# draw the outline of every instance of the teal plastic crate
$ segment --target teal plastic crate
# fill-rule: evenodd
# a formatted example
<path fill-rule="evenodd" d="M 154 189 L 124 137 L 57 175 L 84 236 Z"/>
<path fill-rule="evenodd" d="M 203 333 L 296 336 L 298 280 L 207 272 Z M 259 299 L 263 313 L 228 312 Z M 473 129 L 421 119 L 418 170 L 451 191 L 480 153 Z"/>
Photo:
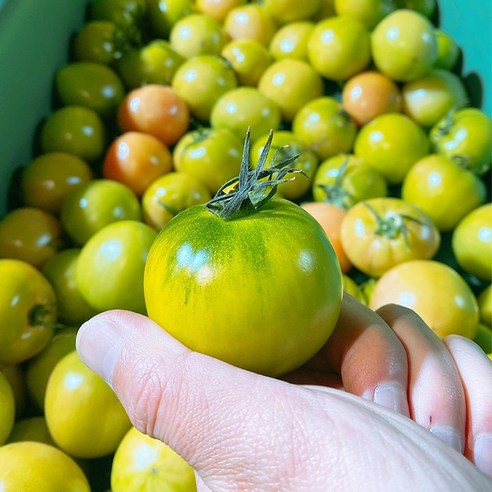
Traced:
<path fill-rule="evenodd" d="M 26 164 L 32 156 L 32 144 L 36 129 L 41 121 L 51 110 L 51 100 L 54 73 L 67 61 L 69 41 L 74 32 L 81 27 L 89 0 L 0 0 L 0 218 L 4 215 L 7 205 L 7 195 L 11 177 L 15 169 Z M 489 51 L 492 41 L 492 3 L 487 0 L 439 0 L 440 27 L 454 37 L 464 52 L 463 73 L 473 93 L 473 103 L 481 106 L 484 111 L 492 116 L 492 58 Z"/>

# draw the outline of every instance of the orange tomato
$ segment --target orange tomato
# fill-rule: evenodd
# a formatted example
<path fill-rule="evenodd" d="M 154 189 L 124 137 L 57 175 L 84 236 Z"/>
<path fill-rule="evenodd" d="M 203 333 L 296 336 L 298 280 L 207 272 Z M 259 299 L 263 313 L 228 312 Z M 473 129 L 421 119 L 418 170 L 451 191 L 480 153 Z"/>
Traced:
<path fill-rule="evenodd" d="M 338 259 L 342 273 L 345 273 L 349 271 L 352 265 L 346 254 L 341 241 L 341 225 L 347 213 L 345 209 L 342 208 L 329 203 L 315 202 L 305 202 L 300 205 L 301 207 L 313 216 L 320 224 L 330 240 Z"/>
<path fill-rule="evenodd" d="M 349 78 L 343 87 L 342 96 L 342 106 L 352 118 L 357 125 L 361 126 L 368 122 L 380 114 L 401 111 L 402 99 L 400 90 L 394 82 L 388 77 L 376 71 L 366 71 Z"/>
<path fill-rule="evenodd" d="M 138 196 L 142 196 L 144 192 L 153 180 L 171 171 L 172 167 L 171 153 L 167 145 L 154 136 L 139 132 L 126 132 L 115 139 L 110 146 L 106 154 L 103 166 L 103 174 L 104 178 L 116 180 L 126 185 L 134 191 Z"/>
<path fill-rule="evenodd" d="M 190 115 L 188 106 L 172 87 L 155 84 L 148 84 L 130 91 L 120 105 L 118 111 L 118 122 L 122 132 L 133 131 L 138 131 L 151 134 L 167 145 L 172 145 L 183 135 L 188 128 L 190 121 Z"/>

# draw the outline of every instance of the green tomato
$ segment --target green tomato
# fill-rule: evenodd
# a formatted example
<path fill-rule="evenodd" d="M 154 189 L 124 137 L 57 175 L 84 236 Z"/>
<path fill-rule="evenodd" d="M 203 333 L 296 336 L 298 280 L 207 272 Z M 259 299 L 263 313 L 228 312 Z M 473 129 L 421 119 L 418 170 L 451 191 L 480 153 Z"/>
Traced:
<path fill-rule="evenodd" d="M 290 131 L 285 130 L 276 132 L 274 134 L 265 164 L 266 168 L 271 167 L 273 160 L 277 164 L 284 160 L 297 156 L 291 167 L 302 171 L 304 175 L 297 175 L 290 181 L 280 184 L 277 189 L 277 193 L 282 197 L 291 200 L 298 200 L 310 189 L 312 180 L 318 165 L 318 160 L 316 154 L 311 150 L 299 139 Z M 270 135 L 266 133 L 255 141 L 252 147 L 250 162 L 253 168 L 255 167 Z"/>
<path fill-rule="evenodd" d="M 280 27 L 274 35 L 269 46 L 269 50 L 274 59 L 278 60 L 286 58 L 295 58 L 307 61 L 308 57 L 307 52 L 307 45 L 309 37 L 314 27 L 314 22 L 308 21 L 299 21 L 286 24 Z"/>
<path fill-rule="evenodd" d="M 370 37 L 368 31 L 360 21 L 349 17 L 335 16 L 321 21 L 316 24 L 309 37 L 307 47 L 308 60 L 315 70 L 324 77 L 331 80 L 342 81 L 347 79 L 366 68 L 371 61 Z"/>
<path fill-rule="evenodd" d="M 56 294 L 58 305 L 58 317 L 61 322 L 70 325 L 80 325 L 96 314 L 96 310 L 89 306 L 81 294 L 76 283 L 75 275 L 78 258 L 81 250 L 73 248 L 63 250 L 53 257 L 43 268 L 42 272 L 50 282 Z"/>
<path fill-rule="evenodd" d="M 76 281 L 82 295 L 90 306 L 97 310 L 102 311 L 112 309 L 124 309 L 145 314 L 145 306 L 143 290 L 143 277 L 146 258 L 151 245 L 157 234 L 155 230 L 148 225 L 138 221 L 124 220 L 107 225 L 91 237 L 82 249 L 76 267 Z"/>
<path fill-rule="evenodd" d="M 281 121 L 281 114 L 279 106 L 272 100 L 260 92 L 257 88 L 251 87 L 238 87 L 222 95 L 217 101 L 212 109 L 210 117 L 210 124 L 214 129 L 225 128 L 231 131 L 239 138 L 242 142 L 249 127 L 251 127 L 251 139 L 254 141 L 260 136 L 272 130 L 276 130 L 280 127 Z"/>
<path fill-rule="evenodd" d="M 449 71 L 445 70 L 435 69 L 425 76 L 416 80 L 403 84 L 402 91 L 403 112 L 408 115 L 421 126 L 429 128 L 451 111 L 464 107 L 467 103 L 468 99 L 466 90 L 460 77 Z"/>
<path fill-rule="evenodd" d="M 66 355 L 75 349 L 75 342 L 78 328 L 68 327 L 57 331 L 46 348 L 41 352 L 27 362 L 25 372 L 25 380 L 29 396 L 39 410 L 44 411 L 44 401 L 47 384 L 52 371 L 58 362 Z"/>
<path fill-rule="evenodd" d="M 0 326 L 0 363 L 15 364 L 31 358 L 47 346 L 53 335 L 57 317 L 56 295 L 48 280 L 34 267 L 23 261 L 12 259 L 2 259 L 0 263 L 0 289 L 2 293 L 0 300 L 0 318 L 2 322 Z"/>
<path fill-rule="evenodd" d="M 14 424 L 15 414 L 15 403 L 14 394 L 9 382 L 4 374 L 0 370 L 0 447 L 5 443 L 11 432 Z"/>
<path fill-rule="evenodd" d="M 315 201 L 332 203 L 342 208 L 349 209 L 358 202 L 373 198 L 385 197 L 387 193 L 387 182 L 380 172 L 374 169 L 363 160 L 351 154 L 339 154 L 320 163 L 312 183 L 312 191 Z"/>
<path fill-rule="evenodd" d="M 170 85 L 175 72 L 185 59 L 174 50 L 167 40 L 160 39 L 156 39 L 139 48 L 128 52 L 123 55 L 116 65 L 116 69 L 124 83 L 126 88 L 130 90 L 148 84 L 153 84 Z"/>
<path fill-rule="evenodd" d="M 321 96 L 323 93 L 323 83 L 322 78 L 307 61 L 291 58 L 287 58 L 277 61 L 268 66 L 263 73 L 258 83 L 258 88 L 260 92 L 270 99 L 275 102 L 280 109 L 282 120 L 286 122 L 291 122 L 301 107 L 309 101 Z"/>
<path fill-rule="evenodd" d="M 371 30 L 386 16 L 395 9 L 394 2 L 385 0 L 333 0 L 335 11 L 338 16 L 343 16 L 353 18 L 361 22 L 366 28 Z"/>
<path fill-rule="evenodd" d="M 241 162 L 242 142 L 234 133 L 225 128 L 202 128 L 187 133 L 179 140 L 173 151 L 173 160 L 175 169 L 194 178 L 204 185 L 213 196 L 221 185 L 238 174 Z"/>
<path fill-rule="evenodd" d="M 194 470 L 185 460 L 164 443 L 145 434 L 132 427 L 123 438 L 118 447 L 114 456 L 111 469 L 111 492 L 118 492 L 156 490 L 171 492 L 196 492 L 196 487 Z"/>
<path fill-rule="evenodd" d="M 434 66 L 436 68 L 440 68 L 446 70 L 453 70 L 457 63 L 460 53 L 460 49 L 454 38 L 448 33 L 440 29 L 435 28 L 435 33 L 437 42 L 438 54 Z"/>
<path fill-rule="evenodd" d="M 34 442 L 39 442 L 55 446 L 48 429 L 45 418 L 42 416 L 34 416 L 16 420 L 8 439 L 7 443 L 27 441 Z"/>
<path fill-rule="evenodd" d="M 487 285 L 480 293 L 478 297 L 478 301 L 480 317 L 480 321 L 492 330 L 492 284 Z"/>
<path fill-rule="evenodd" d="M 321 0 L 306 0 L 302 1 L 282 0 L 264 0 L 262 3 L 267 11 L 278 24 L 285 24 L 309 19 L 318 12 L 321 6 Z"/>
<path fill-rule="evenodd" d="M 454 230 L 452 237 L 452 249 L 458 264 L 462 269 L 480 279 L 490 282 L 492 281 L 492 270 L 491 266 L 492 250 L 492 204 L 488 203 L 474 209 L 461 219 Z"/>
<path fill-rule="evenodd" d="M 136 29 L 140 26 L 145 16 L 147 8 L 146 0 L 92 0 L 89 6 L 89 18 L 95 20 L 103 20 L 111 22 L 126 29 Z"/>
<path fill-rule="evenodd" d="M 380 172 L 390 184 L 397 184 L 402 182 L 406 174 L 416 161 L 428 153 L 430 144 L 426 134 L 422 128 L 407 116 L 399 113 L 387 113 L 376 117 L 360 129 L 355 140 L 354 147 L 354 154 L 363 159 L 372 167 Z"/>
<path fill-rule="evenodd" d="M 236 76 L 233 69 L 225 58 L 214 55 L 198 55 L 184 62 L 177 70 L 172 81 L 172 87 L 175 91 L 188 105 L 191 113 L 194 117 L 204 121 L 208 121 L 213 107 L 216 101 L 225 93 L 237 87 L 238 83 Z"/>
<path fill-rule="evenodd" d="M 173 26 L 181 19 L 193 12 L 193 0 L 146 0 L 147 4 L 147 17 L 153 38 L 168 39 L 170 33 Z"/>
<path fill-rule="evenodd" d="M 204 205 L 197 205 L 176 216 L 160 232 L 149 254 L 144 277 L 145 300 L 149 316 L 172 335 L 193 350 L 204 353 L 249 370 L 274 376 L 290 371 L 304 363 L 320 350 L 333 330 L 341 307 L 342 285 L 340 266 L 332 246 L 320 225 L 310 214 L 294 203 L 284 199 L 274 198 L 251 211 L 252 202 L 246 203 L 228 217 L 227 204 L 222 211 L 213 212 Z"/>
<path fill-rule="evenodd" d="M 61 68 L 57 73 L 55 80 L 56 92 L 63 105 L 78 105 L 86 107 L 95 111 L 101 116 L 106 118 L 114 116 L 116 109 L 123 99 L 125 94 L 123 83 L 117 74 L 109 67 L 99 63 L 87 62 L 73 62 Z"/>
<path fill-rule="evenodd" d="M 75 105 L 70 105 L 58 109 L 49 115 L 42 125 L 41 132 L 41 144 L 43 152 L 66 152 L 75 155 L 88 162 L 92 163 L 101 157 L 104 151 L 106 138 L 106 132 L 104 124 L 100 116 L 93 110 L 83 106 Z"/>
<path fill-rule="evenodd" d="M 177 21 L 170 30 L 169 40 L 172 48 L 183 57 L 188 59 L 198 55 L 219 55 L 226 42 L 225 32 L 219 22 L 205 14 L 195 13 L 186 16 Z"/>
<path fill-rule="evenodd" d="M 320 160 L 323 160 L 341 153 L 350 153 L 357 133 L 357 127 L 350 117 L 343 109 L 340 103 L 335 98 L 328 96 L 322 96 L 311 101 L 304 105 L 297 113 L 292 122 L 292 130 L 295 136 L 305 143 L 310 149 L 314 151 Z"/>
<path fill-rule="evenodd" d="M 478 174 L 483 174 L 490 169 L 492 160 L 492 120 L 481 110 L 469 107 L 460 109 L 445 116 L 432 127 L 430 133 L 430 139 L 435 151 L 449 158 L 459 165 Z"/>
<path fill-rule="evenodd" d="M 461 168 L 445 156 L 436 154 L 430 154 L 417 161 L 409 171 L 404 179 L 401 193 L 404 200 L 417 206 L 428 214 L 440 231 L 448 231 L 454 228 L 464 216 L 483 203 L 486 196 L 486 188 L 484 182 L 474 174 Z"/>
<path fill-rule="evenodd" d="M 78 187 L 67 196 L 62 206 L 61 215 L 61 221 L 70 238 L 78 245 L 82 245 L 99 230 L 110 223 L 121 220 L 141 220 L 141 207 L 138 199 L 134 192 L 127 186 L 121 183 L 107 179 L 96 179 Z"/>
<path fill-rule="evenodd" d="M 371 45 L 373 61 L 379 71 L 396 81 L 411 81 L 425 76 L 434 65 L 437 58 L 437 42 L 433 24 L 424 16 L 414 11 L 403 9 L 391 13 L 378 23 L 371 35 Z"/>
<path fill-rule="evenodd" d="M 45 416 L 49 431 L 58 447 L 73 457 L 82 458 L 95 458 L 114 453 L 119 443 L 131 426 L 130 420 L 114 392 L 107 383 L 84 364 L 74 349 L 57 362 L 53 369 L 46 388 L 45 405 Z"/>

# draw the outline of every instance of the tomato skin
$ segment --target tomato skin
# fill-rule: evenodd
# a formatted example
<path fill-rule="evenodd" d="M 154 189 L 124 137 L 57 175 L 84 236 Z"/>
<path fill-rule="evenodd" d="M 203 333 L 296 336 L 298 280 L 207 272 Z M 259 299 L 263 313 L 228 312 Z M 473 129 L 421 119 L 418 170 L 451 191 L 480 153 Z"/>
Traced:
<path fill-rule="evenodd" d="M 483 181 L 471 172 L 461 168 L 443 155 L 435 154 L 429 154 L 416 162 L 403 181 L 402 190 L 402 198 L 406 201 L 415 205 L 428 214 L 440 231 L 448 231 L 454 228 L 466 214 L 484 202 L 486 197 L 486 187 Z"/>
<path fill-rule="evenodd" d="M 95 177 L 91 168 L 86 162 L 74 155 L 58 152 L 53 152 L 40 155 L 33 159 L 23 170 L 21 180 L 21 189 L 24 204 L 29 207 L 39 208 L 56 215 L 60 213 L 63 201 L 68 194 L 79 185 L 87 183 Z"/>
<path fill-rule="evenodd" d="M 29 207 L 22 207 L 10 211 L 0 222 L 0 258 L 11 258 L 25 261 L 40 269 L 64 247 L 64 240 L 61 222 L 52 214 L 37 208 Z"/>
<path fill-rule="evenodd" d="M 171 153 L 168 147 L 154 136 L 139 132 L 126 132 L 115 139 L 106 152 L 102 170 L 104 178 L 121 182 L 133 190 L 140 198 L 146 189 L 154 179 L 171 171 L 172 167 Z"/>
<path fill-rule="evenodd" d="M 492 254 L 492 204 L 488 203 L 474 209 L 465 216 L 457 225 L 453 232 L 452 239 L 452 249 L 455 257 L 460 267 L 467 272 L 477 277 L 482 280 L 492 282 L 492 268 L 491 264 Z"/>
<path fill-rule="evenodd" d="M 399 113 L 386 113 L 377 117 L 362 127 L 355 138 L 354 147 L 354 154 L 363 159 L 372 167 L 380 172 L 391 185 L 401 183 L 409 170 L 417 160 L 428 153 L 430 145 L 428 138 L 423 129 L 407 116 Z"/>
<path fill-rule="evenodd" d="M 173 25 L 181 19 L 193 12 L 193 0 L 146 0 L 147 6 L 147 16 L 151 32 L 154 38 L 159 38 L 164 39 L 168 38 Z"/>
<path fill-rule="evenodd" d="M 0 331 L 0 362 L 14 364 L 27 360 L 41 351 L 49 342 L 53 336 L 57 315 L 56 295 L 48 281 L 37 269 L 25 262 L 13 259 L 2 259 L 0 263 L 0 280 L 2 288 L 2 295 L 0 299 L 0 317 L 2 324 Z"/>
<path fill-rule="evenodd" d="M 242 141 L 232 132 L 224 128 L 203 128 L 198 130 L 193 130 L 185 134 L 173 149 L 173 160 L 176 171 L 183 172 L 197 179 L 204 184 L 212 195 L 227 181 L 238 175 L 241 161 L 242 149 Z"/>
<path fill-rule="evenodd" d="M 468 107 L 456 111 L 443 117 L 430 129 L 430 140 L 436 152 L 448 157 L 461 166 L 478 174 L 483 174 L 490 169 L 492 161 L 492 120 L 482 111 L 476 108 Z"/>
<path fill-rule="evenodd" d="M 463 278 L 454 270 L 446 264 L 431 260 L 412 260 L 396 266 L 386 272 L 376 283 L 368 304 L 371 309 L 376 309 L 386 304 L 393 303 L 399 304 L 414 310 L 436 333 L 441 338 L 451 334 L 458 334 L 473 339 L 478 325 L 478 308 L 477 301 L 470 288 Z"/>
<path fill-rule="evenodd" d="M 371 39 L 372 56 L 377 69 L 395 81 L 405 82 L 417 79 L 427 74 L 434 65 L 437 58 L 437 41 L 433 25 L 427 18 L 420 14 L 407 9 L 398 9 L 381 20 L 372 32 Z"/>
<path fill-rule="evenodd" d="M 331 333 L 339 313 L 342 294 L 341 273 L 335 253 L 321 227 L 308 213 L 293 203 L 283 199 L 272 199 L 252 215 L 224 221 L 201 205 L 188 209 L 177 216 L 162 229 L 149 254 L 144 277 L 144 291 L 149 316 L 190 348 L 213 356 L 247 369 L 270 375 L 279 375 L 299 366 L 318 351 Z"/>
<path fill-rule="evenodd" d="M 307 52 L 307 45 L 309 37 L 314 27 L 314 22 L 308 21 L 299 21 L 289 23 L 279 28 L 271 40 L 269 47 L 269 51 L 275 60 L 287 58 L 295 58 L 307 61 L 308 57 Z"/>
<path fill-rule="evenodd" d="M 352 264 L 365 273 L 374 277 L 379 277 L 395 265 L 412 260 L 419 259 L 429 260 L 434 256 L 440 245 L 440 233 L 429 217 L 419 209 L 397 198 L 383 197 L 360 202 L 349 209 L 341 225 L 341 240 L 344 250 Z"/>

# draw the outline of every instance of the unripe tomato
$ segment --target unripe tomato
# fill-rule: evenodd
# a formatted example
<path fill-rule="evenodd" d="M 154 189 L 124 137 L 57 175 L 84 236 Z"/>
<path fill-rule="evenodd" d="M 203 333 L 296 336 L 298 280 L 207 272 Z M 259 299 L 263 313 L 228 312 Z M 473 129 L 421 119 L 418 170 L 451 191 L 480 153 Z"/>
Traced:
<path fill-rule="evenodd" d="M 434 64 L 435 68 L 440 68 L 446 70 L 453 70 L 458 60 L 460 52 L 460 48 L 454 38 L 448 33 L 440 29 L 435 28 L 435 31 L 438 49 L 438 53 L 436 61 Z"/>
<path fill-rule="evenodd" d="M 251 129 L 251 139 L 254 141 L 259 137 L 272 130 L 276 130 L 280 127 L 281 121 L 281 110 L 277 103 L 254 87 L 238 87 L 227 92 L 219 98 L 212 109 L 210 117 L 210 124 L 213 129 L 225 128 L 233 132 L 240 141 L 244 141 L 243 140 L 249 127 Z"/>
<path fill-rule="evenodd" d="M 80 466 L 67 454 L 56 447 L 45 443 L 24 441 L 26 442 L 16 442 L 0 447 L 0 461 L 3 465 L 0 469 L 0 482 L 6 491 L 21 491 L 52 492 L 56 490 L 67 492 L 90 492 L 90 485 Z"/>
<path fill-rule="evenodd" d="M 488 203 L 472 210 L 463 218 L 459 222 L 453 232 L 452 239 L 452 249 L 457 262 L 462 269 L 482 280 L 492 282 L 492 204 Z"/>
<path fill-rule="evenodd" d="M 23 201 L 26 206 L 38 208 L 57 215 L 61 212 L 62 203 L 68 194 L 79 185 L 87 183 L 94 178 L 94 173 L 88 164 L 77 156 L 66 153 L 52 152 L 37 156 L 23 169 L 21 177 L 21 189 Z"/>
<path fill-rule="evenodd" d="M 286 122 L 291 122 L 299 110 L 307 103 L 312 100 L 322 96 L 323 92 L 323 82 L 321 77 L 307 62 L 296 59 L 286 58 L 275 62 L 268 66 L 263 73 L 258 83 L 258 90 L 267 97 L 274 101 L 281 111 L 282 120 Z"/>
<path fill-rule="evenodd" d="M 28 417 L 16 420 L 8 439 L 7 443 L 29 441 L 39 442 L 54 446 L 56 446 L 49 432 L 44 416 L 35 416 L 33 417 Z"/>
<path fill-rule="evenodd" d="M 431 18 L 435 11 L 437 6 L 437 0 L 404 0 L 403 5 L 405 8 L 413 10 L 427 17 L 427 18 Z"/>
<path fill-rule="evenodd" d="M 397 85 L 388 77 L 376 71 L 367 71 L 355 75 L 346 81 L 343 87 L 342 94 L 342 106 L 352 118 L 358 126 L 362 126 L 378 116 L 385 113 L 400 112 L 402 103 L 401 92 Z"/>
<path fill-rule="evenodd" d="M 185 460 L 164 443 L 145 434 L 132 427 L 122 439 L 115 453 L 111 468 L 111 492 L 124 492 L 142 490 L 156 490 L 172 492 L 196 492 L 196 487 L 194 470 Z"/>
<path fill-rule="evenodd" d="M 106 137 L 106 130 L 103 122 L 100 116 L 93 110 L 83 106 L 71 105 L 57 109 L 49 115 L 42 125 L 40 138 L 43 152 L 64 152 L 73 154 L 90 163 L 92 163 L 101 157 L 105 147 Z"/>
<path fill-rule="evenodd" d="M 124 184 L 108 179 L 97 179 L 80 186 L 71 192 L 66 198 L 62 206 L 61 215 L 61 220 L 65 230 L 73 241 L 80 246 L 86 243 L 88 239 L 105 226 L 113 222 L 123 220 L 141 220 L 141 207 L 138 199 L 134 192 Z"/>
<path fill-rule="evenodd" d="M 316 24 L 309 37 L 307 48 L 308 60 L 315 70 L 324 77 L 331 80 L 340 81 L 345 80 L 366 68 L 371 60 L 370 43 L 369 33 L 361 22 L 353 18 L 335 16 L 321 21 Z"/>
<path fill-rule="evenodd" d="M 104 380 L 85 365 L 74 350 L 60 359 L 53 369 L 46 388 L 45 405 L 45 417 L 50 433 L 58 447 L 72 456 L 82 458 L 95 458 L 114 453 L 119 443 L 131 426 L 130 420 L 114 392 Z"/>
<path fill-rule="evenodd" d="M 427 75 L 423 77 L 407 83 L 403 85 L 402 90 L 403 111 L 415 121 L 423 127 L 429 127 L 433 125 L 451 111 L 462 108 L 467 104 L 468 99 L 466 90 L 459 76 L 449 71 L 437 69 L 432 71 Z"/>
<path fill-rule="evenodd" d="M 127 89 L 131 90 L 147 84 L 151 84 L 170 85 L 173 77 L 178 67 L 184 62 L 185 58 L 172 49 L 169 42 L 163 39 L 155 39 L 150 41 L 142 47 L 124 53 L 120 59 L 116 62 L 116 69 Z"/>
<path fill-rule="evenodd" d="M 142 222 L 127 220 L 113 223 L 104 227 L 88 240 L 82 249 L 76 267 L 76 281 L 82 295 L 89 305 L 95 309 L 101 311 L 112 309 L 125 309 L 145 314 L 145 306 L 143 290 L 143 276 L 146 259 L 151 245 L 157 233 L 153 228 Z"/>
<path fill-rule="evenodd" d="M 483 174 L 490 169 L 492 160 L 492 120 L 482 111 L 476 108 L 468 107 L 456 111 L 445 116 L 432 127 L 430 133 L 430 139 L 435 151 L 449 158 L 462 167 L 478 174 Z"/>
<path fill-rule="evenodd" d="M 473 339 L 477 329 L 478 321 L 478 306 L 475 296 L 466 282 L 455 270 L 443 263 L 431 260 L 411 260 L 398 265 L 387 271 L 376 283 L 370 299 L 369 305 L 370 309 L 377 309 L 385 304 L 394 303 L 407 307 L 415 311 L 432 330 L 441 338 L 451 334 L 457 334 Z"/>
<path fill-rule="evenodd" d="M 367 29 L 371 30 L 386 16 L 395 9 L 394 3 L 383 0 L 334 0 L 334 5 L 335 11 L 338 16 L 343 16 L 353 18 L 361 22 Z"/>
<path fill-rule="evenodd" d="M 170 172 L 152 182 L 143 195 L 142 200 L 143 217 L 144 221 L 158 231 L 176 215 L 180 212 L 195 205 L 207 202 L 211 197 L 209 190 L 198 180 L 192 176 L 183 172 Z"/>
<path fill-rule="evenodd" d="M 64 105 L 78 105 L 86 107 L 95 111 L 101 116 L 105 118 L 112 117 L 124 97 L 124 87 L 121 80 L 114 70 L 109 67 L 99 63 L 89 62 L 73 62 L 66 65 L 59 70 L 56 75 L 55 82 L 56 93 Z"/>
<path fill-rule="evenodd" d="M 229 61 L 237 77 L 240 86 L 256 86 L 265 69 L 270 65 L 272 58 L 267 48 L 258 41 L 249 39 L 238 39 L 229 41 L 222 49 L 221 55 Z"/>
<path fill-rule="evenodd" d="M 169 39 L 172 48 L 180 55 L 188 59 L 198 55 L 219 55 L 226 41 L 226 36 L 221 24 L 217 21 L 207 15 L 198 13 L 194 13 L 186 16 L 177 21 L 172 27 L 170 32 Z"/>
<path fill-rule="evenodd" d="M 266 8 L 260 4 L 248 4 L 244 5 L 240 5 L 230 10 L 227 14 L 223 22 L 224 30 L 230 39 L 252 39 L 257 41 L 266 46 L 268 46 L 277 28 L 276 22 Z"/>
<path fill-rule="evenodd" d="M 134 131 L 151 134 L 167 145 L 173 145 L 188 129 L 190 118 L 189 109 L 185 101 L 172 87 L 155 84 L 148 84 L 130 91 L 120 105 L 118 112 L 118 123 L 123 132 Z"/>
<path fill-rule="evenodd" d="M 310 34 L 311 34 L 315 24 L 309 21 L 298 21 L 289 23 L 281 27 L 277 30 L 270 43 L 269 50 L 274 59 L 278 60 L 286 58 L 295 58 L 307 61 L 307 45 Z"/>
<path fill-rule="evenodd" d="M 23 260 L 40 269 L 64 247 L 62 224 L 55 216 L 43 210 L 31 207 L 23 207 L 11 210 L 0 222 L 0 258 L 7 258 Z"/>
<path fill-rule="evenodd" d="M 120 135 L 113 140 L 105 155 L 102 171 L 104 178 L 114 180 L 124 184 L 134 191 L 137 196 L 141 196 L 153 180 L 171 171 L 172 167 L 171 153 L 167 145 L 152 135 L 140 132 L 129 131 Z"/>
<path fill-rule="evenodd" d="M 112 22 L 124 28 L 131 28 L 136 26 L 140 26 L 141 21 L 145 14 L 147 9 L 147 5 L 146 0 L 94 0 L 89 4 L 88 15 L 90 19 L 107 20 Z"/>
<path fill-rule="evenodd" d="M 406 115 L 395 113 L 385 113 L 372 120 L 360 129 L 354 143 L 354 154 L 363 159 L 372 167 L 380 172 L 390 184 L 401 183 L 409 170 L 416 161 L 427 154 L 430 146 L 427 136 L 423 129 Z"/>
<path fill-rule="evenodd" d="M 423 77 L 431 70 L 437 58 L 437 42 L 434 27 L 430 21 L 423 15 L 407 9 L 393 11 L 379 22 L 372 33 L 371 40 L 372 57 L 377 69 L 395 81 L 410 81 Z"/>
<path fill-rule="evenodd" d="M 0 326 L 0 363 L 15 364 L 26 360 L 34 356 L 46 347 L 53 335 L 57 316 L 56 295 L 47 279 L 36 269 L 28 263 L 13 259 L 0 260 L 0 279 L 2 294 L 0 298 L 0 318 L 3 322 Z"/>
<path fill-rule="evenodd" d="M 361 201 L 349 209 L 341 225 L 341 240 L 344 250 L 352 264 L 365 274 L 374 277 L 379 277 L 394 266 L 411 260 L 420 259 L 428 260 L 434 256 L 440 245 L 440 233 L 429 217 L 418 208 L 398 198 L 384 197 Z"/>
<path fill-rule="evenodd" d="M 360 201 L 372 198 L 385 197 L 387 193 L 387 183 L 381 173 L 371 167 L 361 159 L 351 154 L 339 154 L 320 163 L 312 183 L 312 191 L 314 199 L 319 202 L 332 203 L 342 208 L 348 209 Z"/>
<path fill-rule="evenodd" d="M 341 153 L 349 153 L 352 149 L 357 131 L 356 125 L 335 98 L 328 96 L 323 96 L 310 101 L 297 112 L 292 122 L 292 130 L 296 137 L 305 142 L 308 147 L 315 152 L 320 161 Z"/>
<path fill-rule="evenodd" d="M 332 331 L 340 309 L 342 292 L 341 274 L 336 256 L 326 235 L 316 220 L 300 207 L 285 199 L 272 199 L 252 214 L 225 220 L 201 205 L 190 208 L 177 216 L 162 229 L 149 254 L 145 274 L 145 296 L 148 313 L 151 318 L 193 350 L 205 353 L 249 370 L 271 375 L 278 375 L 294 369 L 314 355 L 326 341 Z M 236 279 L 232 289 L 230 279 Z"/>
<path fill-rule="evenodd" d="M 299 21 L 306 20 L 312 17 L 319 9 L 321 5 L 321 0 L 306 0 L 302 1 L 294 0 L 264 0 L 263 4 L 275 21 L 279 24 L 284 24 Z"/>
<path fill-rule="evenodd" d="M 174 168 L 178 171 L 187 174 L 204 184 L 211 194 L 215 194 L 222 184 L 238 175 L 241 161 L 242 142 L 236 135 L 226 128 L 204 128 L 187 132 L 174 148 L 173 153 Z"/>
<path fill-rule="evenodd" d="M 223 22 L 229 11 L 238 6 L 243 5 L 248 2 L 246 0 L 195 0 L 195 6 L 196 10 L 213 18 L 219 22 Z"/>
<path fill-rule="evenodd" d="M 487 285 L 480 293 L 478 297 L 479 313 L 481 322 L 486 325 L 490 328 L 492 328 L 492 284 Z"/>
<path fill-rule="evenodd" d="M 5 443 L 11 432 L 14 424 L 15 416 L 15 401 L 13 391 L 8 380 L 0 370 L 0 447 Z"/>
<path fill-rule="evenodd" d="M 443 155 L 431 154 L 417 161 L 407 174 L 403 182 L 401 194 L 404 200 L 415 205 L 429 215 L 440 231 L 448 231 L 454 228 L 465 215 L 485 201 L 486 189 L 484 182 L 472 173 L 461 168 Z"/>
<path fill-rule="evenodd" d="M 232 67 L 227 60 L 221 57 L 213 55 L 198 55 L 184 62 L 178 69 L 173 77 L 172 86 L 174 90 L 188 106 L 191 113 L 194 117 L 204 121 L 208 121 L 213 107 L 216 101 L 225 93 L 237 87 L 238 83 L 236 76 Z"/>
<path fill-rule="evenodd" d="M 168 38 L 172 28 L 179 20 L 189 15 L 193 12 L 193 0 L 146 0 L 147 4 L 147 18 L 149 22 L 150 30 L 154 38 L 164 39 Z"/>

